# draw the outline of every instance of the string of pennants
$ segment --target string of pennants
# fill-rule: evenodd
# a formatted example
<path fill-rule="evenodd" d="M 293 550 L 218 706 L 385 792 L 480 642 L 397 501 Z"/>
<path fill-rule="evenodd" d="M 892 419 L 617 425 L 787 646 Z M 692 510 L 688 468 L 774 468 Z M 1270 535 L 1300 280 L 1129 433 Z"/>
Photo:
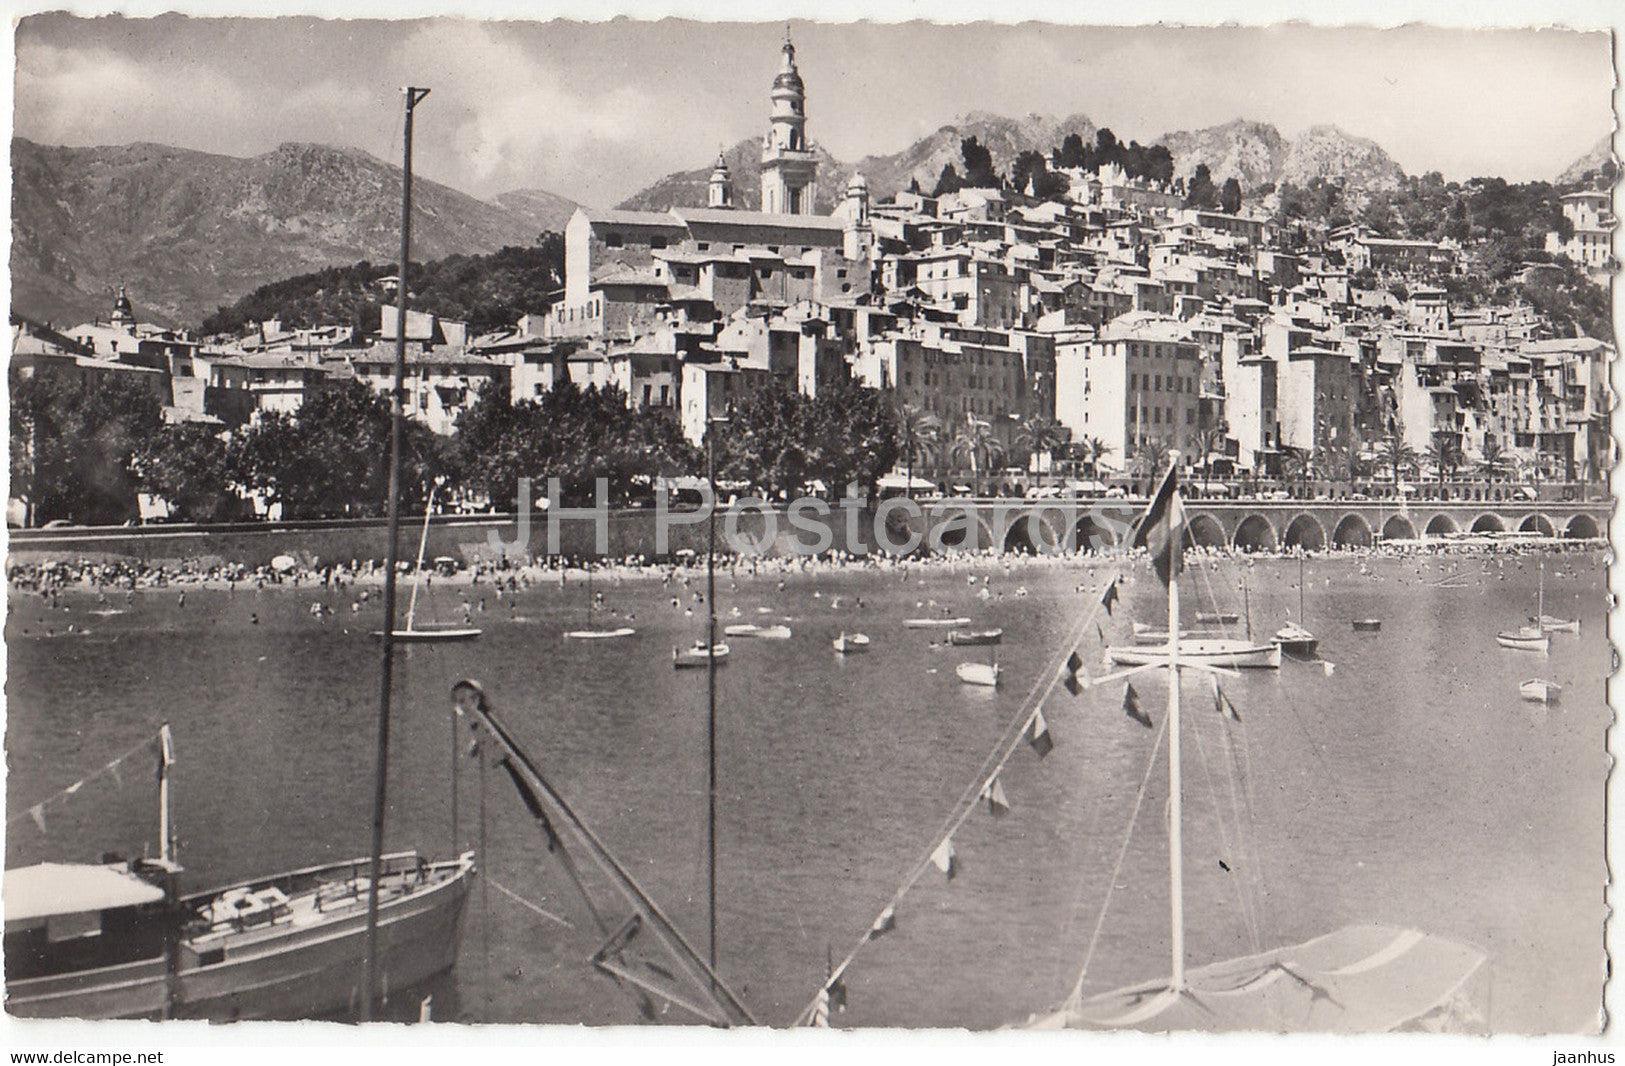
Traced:
<path fill-rule="evenodd" d="M 1064 660 L 1037 681 L 1020 711 L 971 786 L 958 802 L 924 861 L 917 863 L 859 941 L 838 965 L 827 959 L 825 981 L 795 1023 L 815 1027 L 829 1027 L 831 1015 L 844 1012 L 849 998 L 844 976 L 860 950 L 897 928 L 897 908 L 927 869 L 936 868 L 950 884 L 961 872 L 960 858 L 952 838 L 977 808 L 984 806 L 994 819 L 1004 818 L 1012 808 L 1000 776 L 1024 740 L 1041 760 L 1055 748 L 1055 741 L 1042 708 L 1058 684 L 1076 698 L 1089 686 L 1079 675 L 1084 663 L 1076 649 L 1092 624 L 1103 644 L 1106 637 L 1096 618 L 1101 609 L 1110 617 L 1113 604 L 1118 601 L 1123 564 L 1119 564 L 1098 601 L 1071 632 Z M 1148 728 L 1155 728 L 1152 719 L 1139 705 L 1139 695 L 1131 683 L 1125 686 L 1123 708 L 1126 716 Z M 1241 722 L 1239 711 L 1214 678 L 1214 711 L 1234 722 Z"/>
<path fill-rule="evenodd" d="M 167 766 L 173 762 L 173 755 L 166 744 L 164 731 L 160 730 L 157 734 L 47 798 L 26 808 L 6 821 L 8 829 L 19 824 L 26 818 L 32 821 L 41 834 L 49 832 L 46 813 L 48 809 L 65 801 L 78 793 L 87 785 L 105 776 L 111 776 L 119 788 L 123 788 L 125 764 L 139 757 L 153 758 L 157 776 L 161 779 Z"/>
<path fill-rule="evenodd" d="M 1075 625 L 1064 645 L 1066 655 L 1051 670 L 1040 676 L 973 783 L 962 796 L 924 859 L 918 862 L 860 940 L 837 966 L 830 959 L 825 980 L 795 1024 L 827 1028 L 831 1014 L 845 1011 L 848 996 L 843 977 L 860 950 L 897 927 L 897 907 L 927 869 L 935 868 L 951 883 L 961 872 L 959 856 L 952 837 L 977 809 L 984 806 L 993 818 L 1003 818 L 1012 808 L 1000 777 L 1006 766 L 1024 741 L 1040 759 L 1047 756 L 1056 745 L 1042 707 L 1059 684 L 1075 697 L 1088 686 L 1078 675 L 1084 664 L 1076 649 L 1092 625 L 1104 637 L 1095 619 L 1102 608 L 1110 615 L 1125 563 L 1120 563 L 1107 585 L 1105 593 Z"/>

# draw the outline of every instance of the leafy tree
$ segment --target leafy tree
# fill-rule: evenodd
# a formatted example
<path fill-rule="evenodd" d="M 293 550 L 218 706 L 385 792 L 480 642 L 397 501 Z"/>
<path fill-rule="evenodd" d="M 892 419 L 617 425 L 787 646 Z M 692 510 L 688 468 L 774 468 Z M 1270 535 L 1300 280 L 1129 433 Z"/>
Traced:
<path fill-rule="evenodd" d="M 233 490 L 235 481 L 228 446 L 218 426 L 191 421 L 164 426 L 140 442 L 134 453 L 132 466 L 143 489 L 160 497 L 169 504 L 172 514 L 186 521 L 203 522 L 228 520 L 240 513 L 242 501 Z"/>
<path fill-rule="evenodd" d="M 965 168 L 965 186 L 975 188 L 999 188 L 1001 183 L 992 161 L 991 150 L 979 143 L 977 136 L 973 135 L 961 141 L 961 155 Z"/>
<path fill-rule="evenodd" d="M 1403 427 L 1396 424 L 1378 447 L 1378 462 L 1390 471 L 1396 490 L 1405 471 L 1417 471 L 1420 460 L 1414 448 L 1403 440 Z"/>
<path fill-rule="evenodd" d="M 1226 213 L 1234 215 L 1240 212 L 1242 204 L 1242 192 L 1240 184 L 1237 178 L 1233 176 L 1225 180 L 1219 196 L 1220 209 Z"/>
<path fill-rule="evenodd" d="M 899 442 L 907 467 L 910 495 L 912 491 L 916 461 L 928 468 L 935 460 L 942 427 L 941 421 L 937 416 L 914 405 L 905 404 L 900 412 L 898 423 Z"/>
<path fill-rule="evenodd" d="M 24 375 L 14 370 L 10 376 L 10 456 L 11 494 L 27 504 L 31 525 L 60 519 L 93 524 L 122 522 L 138 514 L 135 480 L 130 463 L 140 442 L 160 429 L 163 399 L 142 381 L 116 374 L 85 381 L 40 374 Z"/>
<path fill-rule="evenodd" d="M 1033 459 L 1040 455 L 1049 455 L 1053 457 L 1054 453 L 1066 443 L 1070 432 L 1055 419 L 1040 415 L 1033 415 L 1024 422 L 1014 441 L 1016 448 L 1030 458 L 1025 468 L 1031 471 Z"/>
<path fill-rule="evenodd" d="M 1056 166 L 1067 168 L 1082 168 L 1086 166 L 1085 148 L 1080 134 L 1074 132 L 1066 135 L 1054 157 Z"/>
<path fill-rule="evenodd" d="M 1218 194 L 1213 182 L 1208 166 L 1204 163 L 1198 163 L 1186 187 L 1186 193 L 1184 204 L 1187 208 L 1210 209 L 1218 206 Z"/>
<path fill-rule="evenodd" d="M 952 163 L 945 163 L 940 173 L 932 194 L 935 198 L 956 192 L 965 187 L 965 183 L 960 177 Z"/>
<path fill-rule="evenodd" d="M 1100 464 L 1109 455 L 1113 449 L 1111 445 L 1098 436 L 1091 436 L 1084 439 L 1081 444 L 1084 457 L 1089 465 L 1091 475 L 1098 480 L 1100 473 Z"/>

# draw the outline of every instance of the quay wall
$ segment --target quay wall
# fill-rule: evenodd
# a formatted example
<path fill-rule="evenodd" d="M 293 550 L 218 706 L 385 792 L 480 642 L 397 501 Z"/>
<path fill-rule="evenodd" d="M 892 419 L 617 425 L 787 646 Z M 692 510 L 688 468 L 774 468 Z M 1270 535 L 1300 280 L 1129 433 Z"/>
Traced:
<path fill-rule="evenodd" d="M 717 517 L 719 551 L 742 536 L 755 544 L 774 534 L 760 554 L 784 556 L 812 543 L 855 554 L 916 546 L 927 552 L 972 548 L 1017 552 L 1112 548 L 1120 543 L 1145 504 L 1137 501 L 1044 502 L 1005 500 L 898 506 L 905 501 L 882 502 L 879 513 L 867 507 L 836 507 L 826 518 L 804 512 L 795 516 L 749 508 Z M 1525 532 L 1584 539 L 1606 535 L 1610 502 L 1521 504 L 1433 503 L 1408 507 L 1300 501 L 1199 502 L 1186 504 L 1188 536 L 1198 545 L 1256 550 L 1344 548 L 1469 534 Z M 215 525 L 211 526 L 84 527 L 9 531 L 7 550 L 12 561 L 124 558 L 171 565 L 188 560 L 266 565 L 277 555 L 291 555 L 308 565 L 318 561 L 383 560 L 388 533 L 383 519 Z M 521 543 L 514 515 L 439 516 L 430 521 L 425 558 L 450 557 L 467 564 L 550 553 L 547 515 L 538 512 L 532 520 L 528 542 Z M 709 533 L 702 514 L 674 510 L 667 515 L 665 543 L 661 545 L 655 509 L 609 511 L 602 519 L 610 559 L 657 558 L 681 552 L 705 553 Z M 557 522 L 556 552 L 577 557 L 594 556 L 599 524 L 592 517 L 567 517 Z M 417 555 L 421 517 L 401 522 L 398 556 L 409 561 Z"/>

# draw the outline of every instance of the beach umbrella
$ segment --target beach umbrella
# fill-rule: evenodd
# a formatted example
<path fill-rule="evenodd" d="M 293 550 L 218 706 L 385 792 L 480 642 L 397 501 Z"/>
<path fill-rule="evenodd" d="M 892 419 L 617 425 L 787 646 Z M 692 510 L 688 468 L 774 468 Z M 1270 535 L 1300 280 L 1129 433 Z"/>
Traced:
<path fill-rule="evenodd" d="M 271 565 L 273 569 L 282 572 L 288 572 L 297 568 L 297 561 L 293 556 L 286 554 L 280 554 L 271 559 Z"/>

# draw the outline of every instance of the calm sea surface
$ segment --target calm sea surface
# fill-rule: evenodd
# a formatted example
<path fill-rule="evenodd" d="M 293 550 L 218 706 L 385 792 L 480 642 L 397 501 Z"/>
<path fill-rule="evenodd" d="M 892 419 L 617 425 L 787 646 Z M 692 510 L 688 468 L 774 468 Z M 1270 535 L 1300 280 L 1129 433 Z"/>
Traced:
<path fill-rule="evenodd" d="M 1535 611 L 1534 558 L 1310 559 L 1305 618 L 1335 670 L 1293 662 L 1223 683 L 1244 721 L 1225 726 L 1206 680 L 1187 681 L 1185 746 L 1188 951 L 1193 964 L 1308 938 L 1355 921 L 1408 925 L 1479 946 L 1489 957 L 1488 1022 L 1498 1032 L 1594 1029 L 1603 981 L 1605 573 L 1599 552 L 1548 558 L 1547 612 L 1582 620 L 1582 635 L 1554 634 L 1550 658 L 1499 649 L 1493 637 Z M 788 1024 L 918 861 L 1031 688 L 1061 651 L 1061 633 L 1097 599 L 1105 566 L 859 572 L 718 577 L 721 621 L 787 622 L 791 641 L 733 640 L 733 660 L 719 670 L 719 970 L 763 1023 Z M 366 853 L 376 705 L 376 606 L 352 613 L 353 589 L 196 590 L 112 594 L 70 591 L 56 608 L 13 590 L 7 624 L 7 863 L 89 859 L 156 839 L 152 773 L 104 775 L 48 810 L 42 834 L 26 809 L 171 723 L 177 740 L 176 816 L 192 887 Z M 609 619 L 638 627 L 626 642 L 565 642 L 560 631 L 581 624 L 586 591 L 579 577 L 498 600 L 489 586 L 432 588 L 421 612 L 450 623 L 467 597 L 486 634 L 474 645 L 411 648 L 399 657 L 388 844 L 443 856 L 453 848 L 448 690 L 454 679 L 473 675 L 541 767 L 701 949 L 705 941 L 705 671 L 672 671 L 669 649 L 702 635 L 704 609 L 682 585 L 598 579 Z M 978 810 L 955 836 L 961 871 L 952 883 L 930 868 L 897 910 L 897 930 L 863 949 L 849 971 L 847 1025 L 997 1027 L 1057 1004 L 1079 974 L 1156 736 L 1123 716 L 1121 683 L 1070 696 L 1058 689 L 1044 710 L 1057 745 L 1044 760 L 1022 745 L 1001 778 L 1014 809 L 999 821 Z M 598 943 L 585 909 L 505 781 L 492 774 L 484 794 L 487 839 L 456 971 L 433 987 L 437 1019 L 635 1024 L 635 1003 L 585 962 Z M 1154 773 L 1089 969 L 1085 990 L 1102 990 L 1167 972 L 1166 770 Z M 1297 613 L 1297 563 L 1278 560 L 1194 570 L 1184 584 L 1186 609 L 1241 609 L 1244 572 L 1255 626 L 1268 633 Z M 900 623 L 945 608 L 1006 631 L 1002 647 L 951 649 Z M 1162 622 L 1162 590 L 1142 564 L 1105 627 L 1108 639 L 1126 640 L 1130 619 Z M 476 762 L 461 759 L 459 849 L 477 845 L 482 798 Z M 953 665 L 995 651 L 1005 676 L 997 693 L 960 686 Z M 1547 711 L 1519 701 L 1517 682 L 1540 674 L 1564 685 L 1560 704 Z M 829 641 L 845 629 L 873 637 L 872 653 L 840 661 Z M 1161 725 L 1167 688 L 1153 675 L 1134 681 L 1143 706 Z M 1080 652 L 1098 674 L 1101 646 L 1091 625 Z M 498 883 L 570 924 L 547 920 L 510 900 Z M 1353 633 L 1351 619 L 1381 617 L 1380 634 Z"/>

